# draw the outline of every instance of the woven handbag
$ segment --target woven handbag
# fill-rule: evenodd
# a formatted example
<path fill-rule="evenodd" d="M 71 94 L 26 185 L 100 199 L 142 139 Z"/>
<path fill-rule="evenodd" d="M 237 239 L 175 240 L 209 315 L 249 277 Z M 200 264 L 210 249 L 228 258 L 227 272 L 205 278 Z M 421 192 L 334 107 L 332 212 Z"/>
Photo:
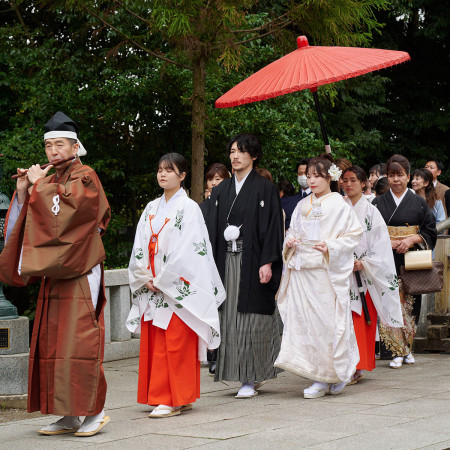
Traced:
<path fill-rule="evenodd" d="M 410 270 L 405 270 L 404 266 L 401 266 L 400 271 L 400 278 L 402 282 L 403 289 L 406 294 L 415 295 L 439 292 L 443 289 L 443 275 L 444 267 L 442 262 L 433 262 L 432 269 Z"/>

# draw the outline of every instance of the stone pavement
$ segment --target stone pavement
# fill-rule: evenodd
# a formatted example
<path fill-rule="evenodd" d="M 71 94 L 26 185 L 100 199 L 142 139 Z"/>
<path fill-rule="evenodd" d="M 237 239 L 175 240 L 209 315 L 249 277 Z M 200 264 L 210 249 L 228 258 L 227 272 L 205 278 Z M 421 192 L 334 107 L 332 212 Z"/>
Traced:
<path fill-rule="evenodd" d="M 234 399 L 238 384 L 234 383 L 214 383 L 206 368 L 202 368 L 202 396 L 192 410 L 168 419 L 147 419 L 150 407 L 136 404 L 137 380 L 137 358 L 105 363 L 108 388 L 106 411 L 112 422 L 96 436 L 89 438 L 77 438 L 72 435 L 48 437 L 37 435 L 36 430 L 53 420 L 47 417 L 0 424 L 0 449 L 75 449 L 89 447 L 112 449 L 185 449 L 189 448 L 212 449 L 272 449 L 297 448 L 324 449 L 450 449 L 450 354 L 416 354 L 416 365 L 394 370 L 388 367 L 389 361 L 379 361 L 377 369 L 355 386 L 348 386 L 341 395 L 305 400 L 301 391 L 309 385 L 309 381 L 288 373 L 282 373 L 276 380 L 272 380 L 262 387 L 257 397 L 245 400 Z"/>

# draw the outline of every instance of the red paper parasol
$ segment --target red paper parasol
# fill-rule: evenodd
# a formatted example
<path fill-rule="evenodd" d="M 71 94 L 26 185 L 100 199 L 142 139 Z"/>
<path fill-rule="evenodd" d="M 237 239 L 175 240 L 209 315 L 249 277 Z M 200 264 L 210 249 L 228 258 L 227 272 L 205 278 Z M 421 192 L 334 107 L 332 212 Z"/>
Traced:
<path fill-rule="evenodd" d="M 249 77 L 228 91 L 214 103 L 217 108 L 231 107 L 267 99 L 305 89 L 310 89 L 313 94 L 325 143 L 326 152 L 331 152 L 319 105 L 317 94 L 317 87 L 326 84 L 354 77 L 404 62 L 411 58 L 407 52 L 380 49 L 348 47 L 309 46 L 306 36 L 299 36 L 297 40 L 297 49 L 265 67 Z"/>

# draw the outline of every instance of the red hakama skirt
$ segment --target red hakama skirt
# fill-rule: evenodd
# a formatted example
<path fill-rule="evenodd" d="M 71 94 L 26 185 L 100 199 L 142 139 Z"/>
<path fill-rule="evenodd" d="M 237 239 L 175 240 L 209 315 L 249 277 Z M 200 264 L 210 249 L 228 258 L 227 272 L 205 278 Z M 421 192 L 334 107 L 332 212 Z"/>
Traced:
<path fill-rule="evenodd" d="M 140 403 L 156 406 L 161 404 L 174 407 L 188 404 L 196 401 L 200 396 L 200 362 L 198 358 L 198 335 L 184 323 L 177 315 L 173 314 L 167 330 L 153 326 L 151 321 L 141 320 L 141 331 L 139 365 L 138 392 L 137 402 Z"/>
<path fill-rule="evenodd" d="M 368 325 L 365 319 L 363 310 L 360 316 L 356 312 L 352 312 L 353 322 L 360 356 L 360 360 L 357 366 L 357 370 L 366 370 L 370 371 L 376 367 L 375 356 L 375 342 L 377 322 L 377 312 L 368 291 L 366 293 L 366 301 L 371 321 L 371 325 Z"/>

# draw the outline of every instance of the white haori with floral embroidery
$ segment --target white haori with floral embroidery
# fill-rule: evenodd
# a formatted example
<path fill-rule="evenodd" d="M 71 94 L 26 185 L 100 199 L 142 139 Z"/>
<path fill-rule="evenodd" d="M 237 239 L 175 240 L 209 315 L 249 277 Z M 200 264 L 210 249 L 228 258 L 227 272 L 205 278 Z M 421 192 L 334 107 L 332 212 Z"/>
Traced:
<path fill-rule="evenodd" d="M 399 292 L 398 278 L 396 272 L 390 239 L 385 222 L 378 209 L 369 202 L 363 195 L 353 208 L 364 231 L 362 238 L 354 252 L 354 257 L 362 263 L 364 269 L 360 271 L 364 292 L 369 291 L 370 295 L 378 314 L 384 325 L 392 327 L 403 327 L 403 320 Z M 362 304 L 359 296 L 358 287 L 355 276 L 352 275 L 350 293 L 352 310 L 361 316 L 362 310 Z M 352 206 L 351 200 L 345 200 Z"/>
<path fill-rule="evenodd" d="M 214 349 L 220 345 L 220 327 L 217 307 L 225 300 L 225 291 L 214 261 L 207 231 L 201 211 L 197 204 L 188 198 L 184 190 L 181 189 L 166 203 L 164 195 L 148 204 L 141 217 L 137 228 L 135 240 L 129 266 L 129 279 L 132 296 L 132 307 L 126 322 L 127 328 L 134 333 L 140 333 L 140 323 L 142 316 L 144 321 L 152 321 L 153 325 L 167 330 L 173 312 L 199 335 L 199 360 L 206 360 L 206 348 Z M 149 262 L 149 252 L 148 248 L 151 232 L 149 217 L 152 215 L 153 232 L 157 233 L 164 224 L 166 218 L 170 219 L 159 234 L 157 254 L 154 259 L 156 277 L 153 278 Z M 161 292 L 153 293 L 145 285 L 150 279 Z"/>
<path fill-rule="evenodd" d="M 278 308 L 284 324 L 281 348 L 275 366 L 316 381 L 331 383 L 349 380 L 355 371 L 359 358 L 359 354 L 351 314 L 349 292 L 350 284 L 349 280 L 353 265 L 353 251 L 356 247 L 363 232 L 362 228 L 353 212 L 338 193 L 331 193 L 318 198 L 313 194 L 300 201 L 293 212 L 290 229 L 286 233 L 283 254 L 285 268 L 277 297 Z M 317 241 L 326 243 L 328 251 L 325 255 L 312 247 Z M 294 237 L 300 242 L 296 247 L 288 248 L 285 242 Z"/>

